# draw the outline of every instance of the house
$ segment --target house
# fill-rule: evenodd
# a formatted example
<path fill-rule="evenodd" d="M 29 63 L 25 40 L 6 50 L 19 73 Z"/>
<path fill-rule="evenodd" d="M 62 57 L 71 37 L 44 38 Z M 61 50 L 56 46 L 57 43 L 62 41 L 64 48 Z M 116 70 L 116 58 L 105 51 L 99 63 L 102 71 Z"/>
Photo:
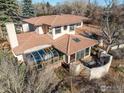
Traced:
<path fill-rule="evenodd" d="M 66 14 L 61 14 L 63 15 L 52 15 L 36 17 L 31 18 L 23 20 L 23 22 L 22 26 L 23 32 L 19 34 L 16 34 L 15 27 L 13 23 L 6 23 L 7 33 L 8 31 L 8 36 L 12 50 L 13 53 L 16 58 L 20 61 L 30 60 L 30 61 L 38 63 L 39 62 L 44 62 L 51 59 L 55 57 L 59 57 L 61 56 L 63 61 L 67 63 L 69 63 L 77 61 L 80 59 L 89 57 L 91 54 L 91 48 L 98 43 L 96 40 L 89 38 L 86 37 L 79 34 L 77 34 L 76 30 L 80 28 L 83 28 L 83 21 L 88 20 L 86 19 L 88 18 L 79 16 Z"/>
<path fill-rule="evenodd" d="M 93 79 L 100 78 L 106 74 L 109 70 L 112 60 L 112 56 L 108 54 L 104 50 L 100 49 L 95 53 L 99 54 L 100 53 L 99 57 L 97 56 L 96 58 L 96 56 L 92 59 L 91 51 L 94 47 L 95 46 L 99 44 L 100 46 L 103 43 L 100 38 L 101 34 L 96 26 L 95 27 L 91 25 L 89 26 L 84 24 L 84 23 L 87 19 L 88 18 L 84 17 L 73 15 L 64 14 L 62 15 L 52 15 L 36 17 L 31 18 L 23 20 L 22 29 L 22 33 L 18 34 L 16 34 L 16 30 L 14 24 L 15 23 L 6 23 L 6 27 L 8 34 L 8 39 L 10 43 L 13 55 L 18 59 L 18 61 L 26 62 L 40 65 L 41 66 L 45 63 L 54 62 L 58 61 L 59 63 L 63 62 L 67 64 L 68 65 L 69 63 L 70 71 L 71 71 L 75 73 L 75 75 L 78 75 L 83 72 L 88 72 L 88 76 L 90 75 L 89 79 Z"/>

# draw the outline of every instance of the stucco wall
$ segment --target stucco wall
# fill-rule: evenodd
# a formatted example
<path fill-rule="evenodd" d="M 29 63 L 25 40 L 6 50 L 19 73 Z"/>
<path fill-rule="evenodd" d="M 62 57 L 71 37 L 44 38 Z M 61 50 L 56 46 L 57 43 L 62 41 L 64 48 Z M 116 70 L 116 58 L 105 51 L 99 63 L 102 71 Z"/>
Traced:
<path fill-rule="evenodd" d="M 16 57 L 19 62 L 24 62 L 24 58 L 23 55 L 16 55 L 12 50 L 12 52 L 14 56 L 15 57 Z"/>
<path fill-rule="evenodd" d="M 16 33 L 14 23 L 10 23 L 12 22 L 4 24 L 6 25 L 6 28 L 8 36 L 9 41 L 12 49 L 20 45 L 19 44 L 18 42 Z"/>
<path fill-rule="evenodd" d="M 67 30 L 64 30 L 64 27 L 61 27 L 61 33 L 55 34 L 55 28 L 52 29 L 53 37 L 53 39 L 55 39 L 65 34 L 75 34 L 75 31 L 70 31 L 69 27 L 70 29 L 70 26 L 67 26 Z"/>
<path fill-rule="evenodd" d="M 42 28 L 43 27 L 38 27 L 34 30 L 39 34 L 44 34 L 44 32 Z"/>
<path fill-rule="evenodd" d="M 108 73 L 112 60 L 112 56 L 110 56 L 110 58 L 109 62 L 105 65 L 103 66 L 90 69 L 90 80 L 93 79 L 97 79 L 102 77 L 107 73 Z"/>
<path fill-rule="evenodd" d="M 110 57 L 109 60 L 105 65 L 97 67 L 91 68 L 89 68 L 85 66 L 81 63 L 71 63 L 70 66 L 70 70 L 73 75 L 79 75 L 82 70 L 84 71 L 84 70 L 88 72 L 87 75 L 89 75 L 89 79 L 91 80 L 92 79 L 98 79 L 102 77 L 107 73 L 108 73 L 110 67 L 113 57 L 111 55 L 107 54 L 105 54 L 106 57 Z"/>
<path fill-rule="evenodd" d="M 82 64 L 74 63 L 70 63 L 70 73 L 75 76 L 79 75 L 82 69 L 83 70 L 85 68 Z"/>
<path fill-rule="evenodd" d="M 28 32 L 30 29 L 29 28 L 29 24 L 28 23 L 24 23 L 23 25 L 22 23 L 22 27 L 24 32 Z"/>
<path fill-rule="evenodd" d="M 111 50 L 114 50 L 120 48 L 124 48 L 124 44 L 119 44 L 121 45 L 116 45 L 111 47 Z"/>
<path fill-rule="evenodd" d="M 93 79 L 97 79 L 102 77 L 107 73 L 108 73 L 112 60 L 113 57 L 111 55 L 107 54 L 106 55 L 107 57 L 111 57 L 110 58 L 107 64 L 104 65 L 99 67 L 91 68 L 90 71 L 90 80 Z"/>
<path fill-rule="evenodd" d="M 25 50 L 24 53 L 29 53 L 43 49 L 53 46 L 51 45 L 48 44 L 44 45 L 38 46 Z"/>
<path fill-rule="evenodd" d="M 19 55 L 17 56 L 16 56 L 18 60 L 18 61 L 23 62 L 24 60 L 23 55 Z"/>
<path fill-rule="evenodd" d="M 53 39 L 55 39 L 65 34 L 75 34 L 75 30 L 74 31 L 70 31 L 70 26 L 68 25 L 66 30 L 65 31 L 63 25 L 61 28 L 61 33 L 57 34 L 55 34 L 55 28 L 52 29 L 52 33 Z M 81 22 L 81 26 L 76 26 L 75 24 L 75 29 L 78 28 L 78 27 L 82 27 L 83 26 L 83 22 Z"/>

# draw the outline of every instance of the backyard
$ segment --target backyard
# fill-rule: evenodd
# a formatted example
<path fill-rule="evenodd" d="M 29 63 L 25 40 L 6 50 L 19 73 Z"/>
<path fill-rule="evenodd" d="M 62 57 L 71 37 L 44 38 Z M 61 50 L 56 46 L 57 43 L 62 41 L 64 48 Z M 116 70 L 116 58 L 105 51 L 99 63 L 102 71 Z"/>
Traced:
<path fill-rule="evenodd" d="M 123 93 L 124 91 L 124 60 L 113 60 L 113 61 L 108 74 L 107 74 L 103 77 L 101 79 L 97 79 L 89 80 L 81 76 L 77 76 L 75 77 L 70 75 L 69 72 L 68 72 L 63 68 L 62 67 L 55 70 L 55 71 L 57 75 L 62 81 L 58 86 L 60 88 L 57 88 L 55 93 L 56 93 L 61 90 L 62 91 L 62 88 L 63 84 L 67 84 L 65 85 L 67 86 L 64 91 L 66 90 L 66 92 L 59 92 L 60 93 L 95 93 L 93 92 L 98 93 L 120 93 L 118 92 Z"/>
<path fill-rule="evenodd" d="M 43 70 L 38 70 L 38 72 L 37 74 L 35 70 L 30 73 L 30 77 L 28 81 L 27 81 L 29 85 L 28 85 L 23 82 L 25 85 L 23 86 L 28 86 L 25 91 L 33 91 L 35 90 L 31 89 L 28 88 L 34 86 L 34 88 L 37 88 L 36 92 L 41 93 L 38 91 L 42 91 L 44 93 L 85 93 L 83 92 L 88 93 L 119 93 L 117 92 L 123 93 L 124 87 L 123 89 L 124 83 L 124 68 L 123 49 L 117 49 L 119 50 L 111 51 L 111 55 L 113 53 L 114 58 L 112 62 L 112 64 L 107 75 L 100 79 L 89 80 L 86 78 L 82 76 L 71 76 L 71 74 L 64 68 L 60 66 L 61 64 L 56 63 L 52 64 L 48 64 Z M 1 84 L 0 88 L 1 87 L 2 88 L 1 92 L 3 91 L 7 91 L 8 89 L 2 84 L 6 84 L 6 87 L 10 88 L 6 81 L 9 79 L 12 80 L 15 78 L 13 76 L 19 71 L 20 74 L 18 77 L 17 82 L 8 82 L 11 84 L 13 88 L 9 89 L 15 91 L 15 90 L 13 90 L 14 86 L 16 90 L 16 89 L 22 91 L 24 90 L 19 89 L 15 86 L 16 83 L 19 84 L 21 83 L 18 80 L 19 79 L 23 80 L 27 72 L 25 69 L 27 69 L 28 67 L 24 68 L 26 67 L 23 65 L 17 66 L 17 64 L 13 63 L 17 60 L 11 60 L 13 61 L 12 64 L 4 62 L 0 66 L 1 67 L 2 67 L 1 72 L 0 70 L 1 75 L 4 74 L 0 80 L 3 80 L 4 77 L 4 82 L 0 82 Z M 9 56 L 9 59 L 13 59 L 13 56 L 12 56 L 10 51 L 4 51 L 4 52 L 6 55 L 7 56 L 3 55 L 3 50 L 1 50 L 2 52 L 0 52 L 0 59 L 2 62 L 1 58 L 7 57 L 8 58 Z M 3 73 L 2 71 L 8 71 L 10 72 Z M 11 69 L 12 66 L 13 68 L 13 64 L 15 66 L 14 69 Z M 23 69 L 20 73 L 20 68 Z M 5 78 L 6 75 L 8 75 L 8 78 Z M 13 71 L 18 71 L 15 73 L 13 73 Z M 20 88 L 25 88 L 22 86 L 20 86 Z M 37 78 L 38 79 L 34 82 L 34 80 Z M 34 85 L 30 85 L 30 84 L 31 83 Z M 23 76 L 23 78 L 19 76 Z M 33 81 L 32 83 L 31 81 L 33 80 Z M 14 70 L 15 69 L 17 70 Z M 21 82 L 22 84 L 22 81 Z M 38 82 L 40 83 L 37 83 Z"/>

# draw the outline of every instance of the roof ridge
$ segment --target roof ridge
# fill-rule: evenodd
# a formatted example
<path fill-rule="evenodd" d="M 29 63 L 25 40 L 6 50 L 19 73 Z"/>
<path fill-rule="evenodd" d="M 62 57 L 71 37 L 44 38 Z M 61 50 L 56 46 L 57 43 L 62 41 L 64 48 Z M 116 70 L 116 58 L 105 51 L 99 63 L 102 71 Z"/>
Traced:
<path fill-rule="evenodd" d="M 68 39 L 67 46 L 68 44 L 67 49 L 67 54 L 69 54 L 69 48 L 70 50 L 69 46 L 70 48 L 70 42 L 71 36 L 72 35 L 68 34 Z"/>
<path fill-rule="evenodd" d="M 56 20 L 58 16 L 59 15 L 55 15 L 55 17 L 51 24 L 52 27 L 52 23 L 53 25 Z"/>

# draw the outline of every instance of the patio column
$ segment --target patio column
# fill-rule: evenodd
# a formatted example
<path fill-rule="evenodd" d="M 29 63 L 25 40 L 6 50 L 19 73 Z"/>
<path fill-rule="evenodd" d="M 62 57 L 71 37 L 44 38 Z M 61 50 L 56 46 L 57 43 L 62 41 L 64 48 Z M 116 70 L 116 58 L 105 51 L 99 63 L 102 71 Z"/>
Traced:
<path fill-rule="evenodd" d="M 63 57 L 65 62 L 68 63 L 70 63 L 70 56 L 68 55 L 66 55 Z"/>
<path fill-rule="evenodd" d="M 68 63 L 70 63 L 70 55 L 66 56 L 68 57 Z"/>
<path fill-rule="evenodd" d="M 63 59 L 66 63 L 66 55 L 63 55 Z"/>
<path fill-rule="evenodd" d="M 77 61 L 77 51 L 75 54 L 75 61 Z"/>
<path fill-rule="evenodd" d="M 91 54 L 91 46 L 89 49 L 89 57 Z"/>

